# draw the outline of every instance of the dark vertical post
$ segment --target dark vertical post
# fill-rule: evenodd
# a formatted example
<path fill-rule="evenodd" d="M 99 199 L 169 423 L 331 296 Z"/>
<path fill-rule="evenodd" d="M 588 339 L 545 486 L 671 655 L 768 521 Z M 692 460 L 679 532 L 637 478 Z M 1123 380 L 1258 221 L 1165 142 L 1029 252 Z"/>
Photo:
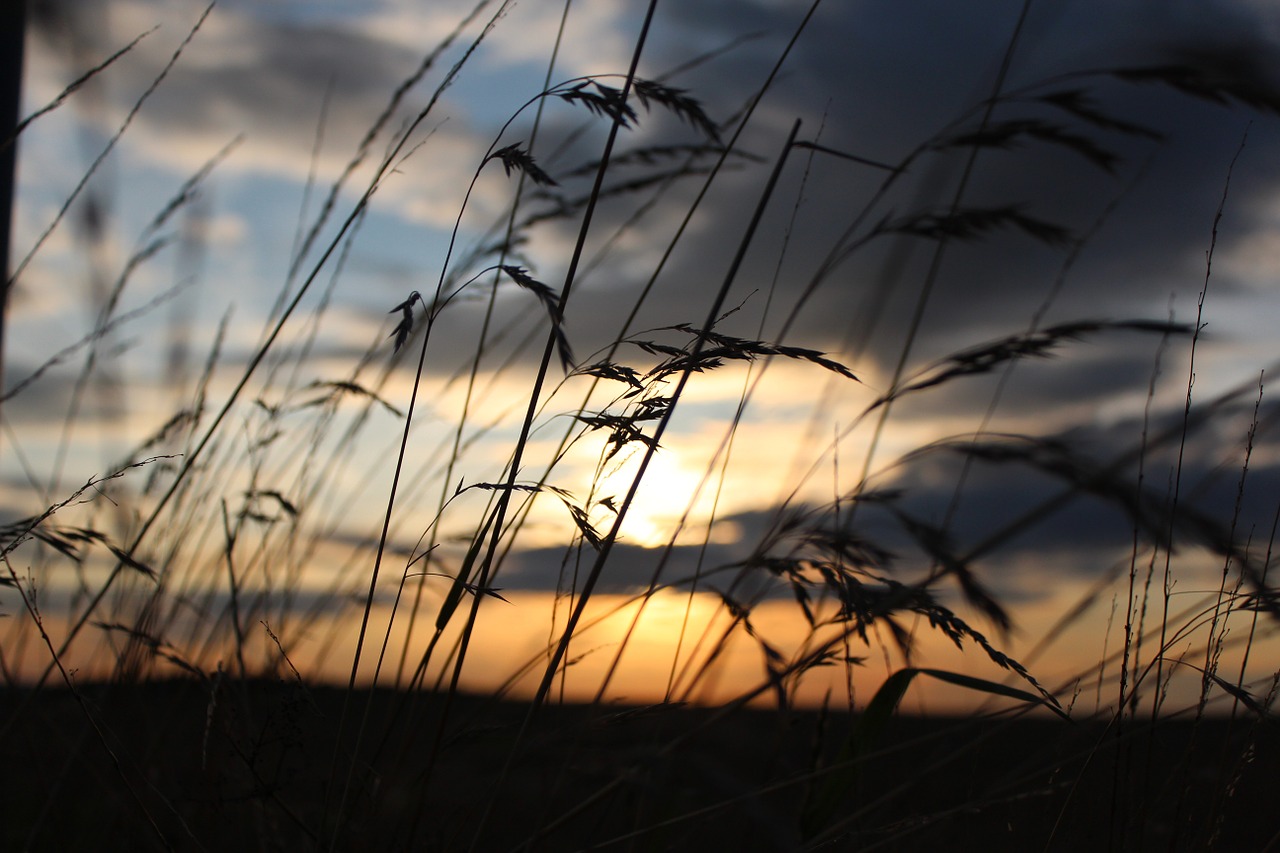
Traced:
<path fill-rule="evenodd" d="M 10 284 L 10 246 L 14 200 L 17 144 L 15 134 L 20 112 L 24 47 L 26 0 L 6 0 L 0 3 L 0 390 L 3 390 L 5 332 Z"/>

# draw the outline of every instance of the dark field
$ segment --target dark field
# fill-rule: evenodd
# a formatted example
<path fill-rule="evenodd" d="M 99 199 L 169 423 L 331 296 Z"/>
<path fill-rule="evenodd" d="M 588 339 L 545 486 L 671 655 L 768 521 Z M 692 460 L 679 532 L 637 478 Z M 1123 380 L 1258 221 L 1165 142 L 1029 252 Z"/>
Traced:
<path fill-rule="evenodd" d="M 798 712 L 552 707 L 541 709 L 517 744 L 528 707 L 459 696 L 452 704 L 429 781 L 424 779 L 445 700 L 423 695 L 394 720 L 399 697 L 387 691 L 352 695 L 335 788 L 329 785 L 335 732 L 342 715 L 342 691 L 263 683 L 225 686 L 211 713 L 207 686 L 173 682 L 118 688 L 83 685 L 94 726 L 68 691 L 0 692 L 6 777 L 2 846 L 6 850 L 304 850 L 308 849 L 547 850 L 1264 850 L 1278 841 L 1275 782 L 1280 776 L 1275 721 L 1165 721 L 1153 729 L 1106 730 L 1105 725 L 1033 719 L 895 718 L 863 752 L 854 777 L 825 773 L 852 727 L 847 715 Z M 369 713 L 340 836 L 331 839 L 356 728 L 368 702 Z M 838 778 L 839 808 L 805 839 L 802 822 L 818 790 Z"/>

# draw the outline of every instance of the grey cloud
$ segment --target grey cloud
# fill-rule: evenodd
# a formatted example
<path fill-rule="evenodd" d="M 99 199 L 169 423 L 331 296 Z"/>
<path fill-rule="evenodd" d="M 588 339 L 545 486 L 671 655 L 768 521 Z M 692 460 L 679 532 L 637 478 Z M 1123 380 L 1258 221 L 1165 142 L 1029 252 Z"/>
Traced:
<path fill-rule="evenodd" d="M 549 591 L 556 589 L 558 584 L 567 588 L 575 575 L 576 554 L 569 553 L 566 567 L 566 552 L 564 547 L 518 551 L 512 555 L 512 561 L 504 565 L 498 585 L 512 588 Z M 662 559 L 663 549 L 650 549 L 618 542 L 612 550 L 597 588 L 602 593 L 635 593 L 647 589 Z M 671 549 L 658 583 L 672 583 L 694 576 L 700 551 L 697 546 L 682 546 Z M 704 565 L 707 571 L 726 565 L 735 549 L 712 545 L 705 556 Z M 580 584 L 590 570 L 596 554 L 590 549 L 585 549 L 577 565 L 577 574 Z M 705 580 L 702 588 L 728 585 Z"/>
<path fill-rule="evenodd" d="M 1070 149 L 1033 143 L 1013 151 L 983 153 L 969 191 L 970 203 L 991 206 L 1023 204 L 1025 212 L 1079 233 L 1088 231 L 1114 199 L 1118 205 L 1072 266 L 1052 317 L 1164 315 L 1170 292 L 1178 291 L 1184 312 L 1203 280 L 1203 254 L 1229 162 L 1250 119 L 1256 120 L 1236 177 L 1220 251 L 1255 227 L 1256 210 L 1280 177 L 1266 152 L 1275 144 L 1275 119 L 1236 104 L 1209 104 L 1160 84 L 1096 78 L 1099 106 L 1119 118 L 1148 125 L 1169 137 L 1162 144 L 1078 124 L 1070 128 L 1121 154 L 1117 176 L 1107 175 Z M 975 23 L 968 9 L 941 4 L 913 17 L 894 7 L 832 7 L 804 38 L 746 142 L 750 150 L 773 155 L 792 116 L 802 116 L 811 135 L 822 125 L 822 144 L 890 162 L 980 98 L 1004 48 L 1004 29 Z M 1047 248 L 1007 230 L 972 244 L 952 242 L 925 321 L 922 354 L 1024 327 L 1065 269 L 1066 248 Z M 1174 16 L 1144 4 L 1089 5 L 1110 22 L 1070 15 L 1033 27 L 1018 57 L 1010 87 L 1079 67 L 1210 60 L 1188 47 L 1188 39 L 1238 32 L 1247 13 L 1229 3 Z M 929 240 L 901 239 L 897 245 L 867 246 L 829 278 L 792 337 L 796 343 L 857 352 L 870 341 L 868 356 L 884 364 L 895 356 L 933 249 Z M 659 286 L 650 318 L 699 320 L 736 244 L 767 169 L 763 164 L 747 175 L 731 176 L 708 199 L 700 230 L 675 255 Z M 713 9 L 685 7 L 672 14 L 693 33 L 677 43 L 709 43 L 731 20 L 736 31 L 767 29 L 774 38 L 745 46 L 691 75 L 691 86 L 715 114 L 727 114 L 759 79 L 789 19 L 775 9 L 734 4 L 735 15 L 717 15 Z M 782 283 L 784 297 L 794 297 L 807 281 L 823 252 L 880 178 L 850 164 L 817 158 L 806 191 L 809 207 L 797 225 Z M 961 168 L 961 156 L 927 158 L 914 168 L 918 174 L 882 205 L 872 218 L 946 204 Z M 729 304 L 768 286 L 774 261 L 765 247 L 783 229 L 795 182 L 777 192 L 775 210 Z M 613 282 L 586 283 L 577 296 L 577 326 L 589 325 L 616 301 Z M 1043 108 L 1009 108 L 996 117 L 1047 117 Z M 675 204 L 655 217 L 651 235 L 682 212 Z M 1257 45 L 1260 68 L 1275 46 Z"/>
<path fill-rule="evenodd" d="M 5 391 L 16 391 L 13 405 L 6 405 L 5 417 L 16 424 L 60 425 L 65 419 L 76 396 L 77 376 L 83 364 L 82 357 L 50 371 L 18 390 L 18 383 L 28 380 L 36 370 L 30 364 L 15 358 L 5 366 Z M 83 424 L 99 420 L 105 422 L 119 416 L 127 409 L 128 399 L 122 390 L 121 377 L 111 364 L 99 360 L 94 378 L 79 389 L 78 420 Z"/>
<path fill-rule="evenodd" d="M 998 548 L 982 555 L 982 563 L 1018 565 L 1050 555 L 1091 556 L 1091 560 L 1065 560 L 1085 574 L 1104 567 L 1131 548 L 1136 525 L 1145 544 L 1151 544 L 1157 532 L 1134 520 L 1133 506 L 1145 506 L 1144 517 L 1162 527 L 1172 493 L 1174 472 L 1179 471 L 1179 508 L 1172 527 L 1176 548 L 1212 545 L 1204 534 L 1211 529 L 1224 538 L 1235 520 L 1238 547 L 1252 530 L 1256 557 L 1275 509 L 1274 499 L 1280 484 L 1280 467 L 1266 460 L 1277 446 L 1276 407 L 1265 405 L 1254 444 L 1255 455 L 1244 478 L 1245 487 L 1238 511 L 1236 505 L 1253 405 L 1238 399 L 1233 405 L 1220 407 L 1208 423 L 1193 424 L 1184 447 L 1180 442 L 1180 414 L 1172 413 L 1156 417 L 1147 425 L 1148 443 L 1143 451 L 1143 423 L 1130 419 L 1105 427 L 1079 427 L 1052 437 L 1070 450 L 1086 472 L 1106 472 L 1106 479 L 1092 480 L 1098 488 L 1015 461 L 996 463 L 979 458 L 970 470 L 952 525 L 956 546 L 962 553 L 1006 529 L 1021 516 L 1043 507 L 1034 524 L 998 541 Z M 920 457 L 882 485 L 903 490 L 902 506 L 928 523 L 941 524 L 953 497 L 964 454 L 940 450 Z M 1071 501 L 1056 506 L 1051 500 L 1073 486 L 1076 490 Z M 1140 464 L 1144 475 L 1142 504 L 1133 503 L 1138 488 Z"/>
<path fill-rule="evenodd" d="M 323 135 L 325 154 L 346 160 L 387 103 L 394 89 L 420 65 L 425 54 L 375 37 L 332 18 L 309 20 L 297 10 L 286 16 L 268 5 L 252 3 L 221 3 L 213 10 L 211 22 L 197 35 L 139 112 L 135 123 L 161 138 L 227 140 L 243 133 L 256 143 L 269 143 L 297 153 L 300 168 L 304 168 L 318 133 Z M 133 38 L 137 33 L 120 34 L 107 28 L 114 16 L 78 0 L 43 3 L 44 12 L 33 19 L 54 50 L 69 57 L 68 75 L 119 47 L 115 40 Z M 195 23 L 204 5 L 190 3 L 163 31 L 150 34 L 127 56 L 106 71 L 106 86 L 94 84 L 81 98 L 110 98 L 110 116 L 122 115 L 138 95 L 152 85 L 177 42 L 179 28 Z M 422 105 L 409 102 L 388 125 L 397 129 L 407 112 Z"/>
<path fill-rule="evenodd" d="M 1160 317 L 1172 290 L 1189 306 L 1227 163 L 1252 113 L 1238 107 L 1202 104 L 1156 85 L 1100 80 L 1099 107 L 1170 135 L 1163 145 L 1087 127 L 1075 127 L 1125 157 L 1117 177 L 1105 175 L 1072 151 L 1042 144 L 982 154 L 968 195 L 976 205 L 1026 204 L 1025 212 L 1082 232 L 1114 198 L 1120 205 L 1082 253 L 1057 304 L 1056 318 L 1137 313 Z M 772 158 L 793 116 L 804 118 L 804 139 L 892 163 L 986 93 L 1013 25 L 1014 6 L 983 19 L 954 4 L 934 2 L 908 13 L 895 6 L 821 6 L 742 143 L 746 151 Z M 410 51 L 333 24 L 305 25 L 233 6 L 220 10 L 237 34 L 236 59 L 225 64 L 180 63 L 139 120 L 182 134 L 250 131 L 304 151 L 314 136 L 321 92 L 333 82 L 329 150 L 349 151 L 395 85 L 421 60 Z M 1035 8 L 1013 63 L 1009 87 L 1083 67 L 1204 59 L 1203 51 L 1259 31 L 1243 4 L 1166 5 L 1134 2 L 1077 4 L 1064 10 Z M 921 357 L 1024 327 L 1063 269 L 1065 249 L 1047 249 L 1022 236 L 1000 233 L 975 244 L 952 244 L 925 320 Z M 928 240 L 880 240 L 857 253 L 825 282 L 791 334 L 791 342 L 892 363 L 934 247 Z M 707 2 L 665 8 L 644 65 L 656 74 L 749 33 L 764 33 L 670 81 L 703 100 L 712 116 L 729 116 L 756 90 L 801 14 L 801 5 Z M 638 326 L 701 321 L 763 183 L 767 161 L 722 178 L 664 275 Z M 818 155 L 805 189 L 806 205 L 794 227 L 771 324 L 772 329 L 882 174 Z M 631 232 L 641 247 L 612 257 L 629 261 L 582 279 L 569 312 L 569 328 L 588 353 L 606 341 L 691 197 L 694 178 Z M 1252 229 L 1252 212 L 1280 178 L 1266 151 L 1275 143 L 1275 121 L 1258 121 L 1234 189 L 1222 250 Z M 729 303 L 767 291 L 803 160 L 798 151 Z M 960 168 L 961 155 L 926 157 L 871 219 L 946 204 Z M 697 134 L 660 110 L 642 116 L 642 128 L 622 139 L 622 146 L 697 141 Z M 560 107 L 549 112 L 543 139 L 560 139 L 584 118 Z M 602 207 L 595 232 L 602 240 L 636 205 L 628 200 Z M 557 287 L 568 259 L 542 256 L 540 275 Z M 570 163 L 595 156 L 597 142 L 578 144 L 575 158 L 551 159 L 551 140 L 546 162 Z M 738 319 L 752 323 L 764 296 L 756 295 Z M 1275 48 L 1255 37 L 1249 47 L 1265 59 Z M 572 240 L 574 224 L 555 226 L 559 243 Z M 127 92 L 147 83 L 141 76 L 118 87 Z M 567 194 L 586 190 L 586 178 L 566 186 Z M 1142 182 L 1125 189 L 1150 157 Z"/>

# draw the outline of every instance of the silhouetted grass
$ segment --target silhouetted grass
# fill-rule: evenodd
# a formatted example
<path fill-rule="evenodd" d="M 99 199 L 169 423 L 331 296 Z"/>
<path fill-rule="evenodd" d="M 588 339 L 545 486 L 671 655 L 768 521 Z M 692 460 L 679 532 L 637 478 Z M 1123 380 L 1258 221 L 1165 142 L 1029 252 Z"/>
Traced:
<path fill-rule="evenodd" d="M 260 339 L 238 369 L 224 363 L 225 318 L 190 397 L 138 440 L 116 470 L 61 489 L 62 452 L 46 474 L 31 468 L 32 499 L 45 509 L 0 526 L 1 581 L 22 603 L 3 641 L 3 736 L 19 790 L 10 794 L 4 846 L 19 849 L 1253 849 L 1275 841 L 1267 805 L 1279 671 L 1251 680 L 1249 664 L 1279 612 L 1268 543 L 1241 542 L 1241 507 L 1262 409 L 1262 380 L 1192 402 L 1202 314 L 1195 321 L 1085 318 L 1024 329 L 924 362 L 917 335 L 947 249 L 1005 233 L 1067 254 L 1064 269 L 1090 238 L 1031 212 L 1026 199 L 976 204 L 968 186 L 978 154 L 1020 147 L 1071 151 L 1091 168 L 1118 173 L 1114 141 L 1161 137 L 1147 126 L 1112 113 L 1093 96 L 1110 87 L 1159 85 L 1196 99 L 1280 112 L 1280 98 L 1219 63 L 1094 69 L 991 95 L 892 163 L 803 137 L 799 120 L 770 157 L 739 148 L 739 138 L 795 43 L 794 37 L 740 115 L 720 122 L 694 92 L 637 75 L 647 20 L 627 71 L 551 83 L 517 104 L 466 176 L 464 200 L 435 280 L 390 307 L 382 327 L 343 376 L 315 355 L 329 294 L 303 316 L 306 297 L 324 274 L 337 281 L 379 187 L 431 140 L 420 137 L 442 96 L 506 8 L 481 2 L 393 94 L 308 223 Z M 1108 508 L 1133 529 L 1133 553 L 1054 626 L 1035 626 L 1044 648 L 1127 574 L 1123 640 L 1104 642 L 1101 661 L 1057 684 L 1007 648 L 1020 621 L 982 561 L 1070 505 L 1087 499 Z M 1176 424 L 1150 421 L 1153 377 L 1141 437 L 1114 459 L 1097 459 L 1067 429 L 999 434 L 987 428 L 1010 372 L 1102 338 L 1186 339 L 1190 345 L 1186 406 Z M 714 520 L 690 521 L 705 490 L 719 497 L 763 380 L 781 365 L 831 377 L 861 406 L 721 561 L 710 540 Z M 772 296 L 759 330 L 744 330 L 732 297 L 799 155 L 870 171 L 881 183 L 850 203 L 846 218 L 785 310 Z M 788 340 L 803 310 L 839 285 L 843 265 L 883 241 L 913 240 L 929 259 L 906 325 L 883 372 L 871 361 Z M 621 560 L 620 536 L 654 459 L 680 439 L 672 420 L 695 403 L 700 381 L 733 373 L 743 379 L 697 493 L 668 496 L 678 520 L 652 558 L 649 580 L 606 593 L 601 585 Z M 708 191 L 731 168 L 760 173 L 752 210 L 719 281 L 692 283 L 703 317 L 669 317 L 657 328 L 634 328 L 645 315 L 669 311 L 652 289 Z M 587 269 L 610 269 L 610 248 L 676 187 L 699 187 L 668 244 L 650 247 L 651 276 L 600 322 L 619 324 L 603 347 L 583 356 L 574 287 Z M 490 609 L 524 607 L 511 563 L 557 519 L 561 561 L 544 644 L 508 654 L 502 673 L 474 649 L 478 634 L 503 630 Z M 4 391 L 5 415 L 49 373 L 84 352 L 78 386 L 97 381 L 100 343 L 159 304 L 119 314 L 119 294 L 168 242 L 162 234 L 227 152 L 182 185 L 125 263 L 89 334 Z M 1231 415 L 1257 389 L 1234 506 L 1209 514 L 1182 501 L 1181 458 L 1198 431 Z M 886 463 L 882 444 L 897 405 L 1002 378 L 978 432 L 924 442 Z M 682 596 L 676 651 L 652 684 L 662 701 L 619 706 L 612 691 L 624 660 L 643 655 L 638 627 L 659 602 Z M 1040 499 L 965 531 L 958 515 L 969 476 L 1005 476 L 1052 484 Z M 968 719 L 915 720 L 898 713 L 915 684 L 961 691 L 990 704 Z M 954 194 L 947 204 L 906 207 L 900 181 L 926 164 L 962 153 Z M 957 459 L 954 504 L 941 515 L 920 507 L 906 474 Z M 475 23 L 487 20 L 406 127 L 389 130 L 411 90 Z M 513 201 L 473 245 L 463 239 L 479 181 L 502 174 Z M 538 271 L 522 251 L 555 224 L 576 236 L 560 279 Z M 936 639 L 988 664 L 987 677 L 931 664 L 920 648 Z M 441 337 L 467 305 L 484 304 L 473 351 L 457 353 Z M 1174 599 L 1184 561 L 1221 560 L 1220 583 Z M 666 112 L 687 136 L 620 149 L 625 133 Z M 541 141 L 543 109 L 569 110 L 583 120 L 561 149 Z M 588 703 L 568 702 L 570 679 L 589 658 L 609 659 Z M 443 439 L 424 428 L 424 408 L 462 388 Z M 727 659 L 744 647 L 759 659 L 759 678 L 724 686 Z M 779 601 L 791 601 L 799 643 L 780 643 L 766 624 Z M 1146 480 L 1151 454 L 1174 451 L 1179 463 L 1168 491 Z M 598 237 L 600 205 L 635 202 L 636 216 Z M 689 528 L 706 525 L 692 570 L 672 570 Z M 1169 704 L 1172 680 L 1190 671 L 1200 685 L 1190 704 Z M 843 672 L 847 695 L 806 693 L 827 671 Z M 889 665 L 869 696 L 853 688 L 871 659 Z M 573 454 L 590 454 L 586 481 L 567 481 Z M 78 196 L 79 188 L 17 270 L 15 281 Z M 72 97 L 98 64 L 22 128 Z M 610 621 L 627 626 L 607 643 L 593 630 Z M 69 443 L 80 424 L 76 402 L 62 425 Z M 498 296 L 524 301 L 509 323 Z M 831 476 L 829 500 L 804 489 Z"/>

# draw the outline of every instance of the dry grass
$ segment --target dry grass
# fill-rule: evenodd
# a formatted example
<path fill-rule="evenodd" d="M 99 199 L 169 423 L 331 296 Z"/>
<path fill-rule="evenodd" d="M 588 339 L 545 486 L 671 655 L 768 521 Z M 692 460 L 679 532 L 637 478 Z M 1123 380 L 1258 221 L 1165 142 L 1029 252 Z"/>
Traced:
<path fill-rule="evenodd" d="M 411 291 L 340 377 L 318 354 L 331 297 L 379 190 L 429 142 L 439 102 L 504 13 L 481 2 L 397 89 L 308 223 L 263 333 L 237 368 L 223 353 L 224 320 L 188 400 L 140 437 L 114 470 L 73 491 L 59 488 L 79 409 L 73 402 L 50 473 L 28 467 L 35 512 L 0 527 L 5 594 L 22 602 L 0 644 L 4 736 L 29 781 L 13 799 L 5 846 L 55 850 L 96 844 L 132 849 L 701 849 L 934 849 L 972 837 L 976 849 L 1247 848 L 1273 842 L 1266 817 L 1277 680 L 1254 677 L 1280 607 L 1270 569 L 1274 524 L 1263 549 L 1239 528 L 1255 442 L 1274 418 L 1257 379 L 1203 401 L 1191 393 L 1204 321 L 1083 319 L 1025 328 L 931 361 L 918 357 L 918 334 L 947 252 L 1010 234 L 1045 248 L 1066 271 L 1089 240 L 1013 201 L 978 205 L 967 188 L 976 160 L 1020 148 L 1067 151 L 1103 174 L 1122 171 L 1115 140 L 1157 141 L 1162 134 L 1098 104 L 1109 87 L 1159 86 L 1190 98 L 1280 113 L 1278 96 L 1216 63 L 1091 69 L 992 94 L 891 163 L 803 137 L 799 121 L 771 158 L 741 149 L 739 139 L 796 41 L 792 39 L 739 115 L 717 122 L 694 92 L 636 75 L 647 22 L 627 73 L 550 82 L 516 109 L 475 161 L 435 285 Z M 1154 375 L 1141 433 L 1119 456 L 1098 460 L 1065 429 L 1030 435 L 988 429 L 1006 382 L 1023 364 L 1120 336 L 1190 344 L 1186 405 L 1178 418 L 1153 421 Z M 1037 672 L 1040 647 L 1012 656 L 1019 613 L 983 561 L 1076 503 L 1090 501 L 1133 530 L 1133 553 L 1039 637 L 1044 648 L 1069 632 L 1107 591 L 1124 590 L 1123 642 L 1108 637 L 1099 662 L 1057 684 Z M 736 445 L 750 435 L 752 407 L 767 376 L 796 368 L 829 378 L 861 407 L 793 480 L 751 486 L 782 491 L 758 526 L 721 551 L 711 537 Z M 923 245 L 927 271 L 882 377 L 872 361 L 788 342 L 803 313 L 836 286 L 849 259 L 903 239 Z M 756 331 L 740 314 L 740 276 L 757 275 L 787 177 L 801 156 L 866 170 L 880 179 L 850 210 L 789 305 L 773 292 Z M 624 594 L 601 590 L 625 557 L 624 528 L 651 470 L 681 435 L 672 422 L 699 402 L 699 384 L 729 375 L 743 382 L 695 493 L 674 495 L 670 537 Z M 758 176 L 753 206 L 719 282 L 697 283 L 702 315 L 641 330 L 639 318 L 669 308 L 652 292 L 709 190 L 731 172 Z M 225 150 L 181 187 L 124 265 L 90 332 L 3 391 L 5 417 L 60 367 L 83 354 L 80 388 L 98 381 L 103 344 L 157 307 L 118 310 L 131 279 L 168 245 L 161 235 L 227 155 Z M 643 216 L 688 187 L 670 243 L 648 247 L 649 280 L 598 322 L 618 324 L 603 345 L 574 323 L 580 278 L 610 270 L 611 246 L 645 233 Z M 561 541 L 550 618 L 532 656 L 513 646 L 500 673 L 475 649 L 522 600 L 518 562 L 554 523 Z M 1180 490 L 1183 457 L 1205 431 L 1230 418 L 1256 394 L 1231 511 L 1193 509 Z M 881 459 L 894 411 L 983 383 L 999 380 L 981 429 Z M 656 676 L 661 702 L 620 709 L 612 698 L 652 610 L 679 595 L 674 654 Z M 965 528 L 969 480 L 1014 471 L 1045 486 L 1042 498 Z M 968 720 L 911 721 L 897 715 L 907 693 L 925 682 L 992 703 Z M 959 152 L 964 160 L 949 204 L 911 207 L 905 179 Z M 202 16 L 15 272 L 15 283 L 204 22 Z M 550 228 L 576 236 L 553 284 L 523 252 Z M 474 229 L 471 197 L 500 171 L 512 202 L 487 228 Z M 952 505 L 940 513 L 917 501 L 912 474 L 955 473 Z M 616 150 L 621 136 L 666 114 L 687 136 Z M 930 663 L 920 651 L 935 640 L 985 662 L 982 675 Z M 1210 560 L 1222 562 L 1217 586 L 1189 601 L 1174 588 Z M 86 72 L 20 129 L 56 110 L 133 45 Z M 759 662 L 755 681 L 720 682 L 744 647 Z M 391 123 L 423 79 L 436 88 L 402 129 Z M 802 639 L 781 643 L 769 620 L 785 600 Z M 566 703 L 581 671 L 600 661 L 589 704 Z M 826 672 L 841 672 L 846 696 L 811 700 Z M 1158 455 L 1177 459 L 1169 489 L 1146 479 Z M 577 114 L 581 127 L 544 129 L 543 108 Z M 1189 673 L 1200 689 L 1189 704 L 1168 698 Z M 592 461 L 585 483 L 562 480 L 579 454 Z M 595 218 L 609 204 L 634 205 L 615 227 Z M 854 688 L 879 658 L 889 665 L 870 691 Z M 1230 180 L 1213 225 L 1201 310 Z M 482 316 L 465 353 L 452 342 Z M 819 475 L 834 482 L 824 501 L 810 487 Z M 458 61 L 437 78 L 436 62 L 456 48 Z"/>

